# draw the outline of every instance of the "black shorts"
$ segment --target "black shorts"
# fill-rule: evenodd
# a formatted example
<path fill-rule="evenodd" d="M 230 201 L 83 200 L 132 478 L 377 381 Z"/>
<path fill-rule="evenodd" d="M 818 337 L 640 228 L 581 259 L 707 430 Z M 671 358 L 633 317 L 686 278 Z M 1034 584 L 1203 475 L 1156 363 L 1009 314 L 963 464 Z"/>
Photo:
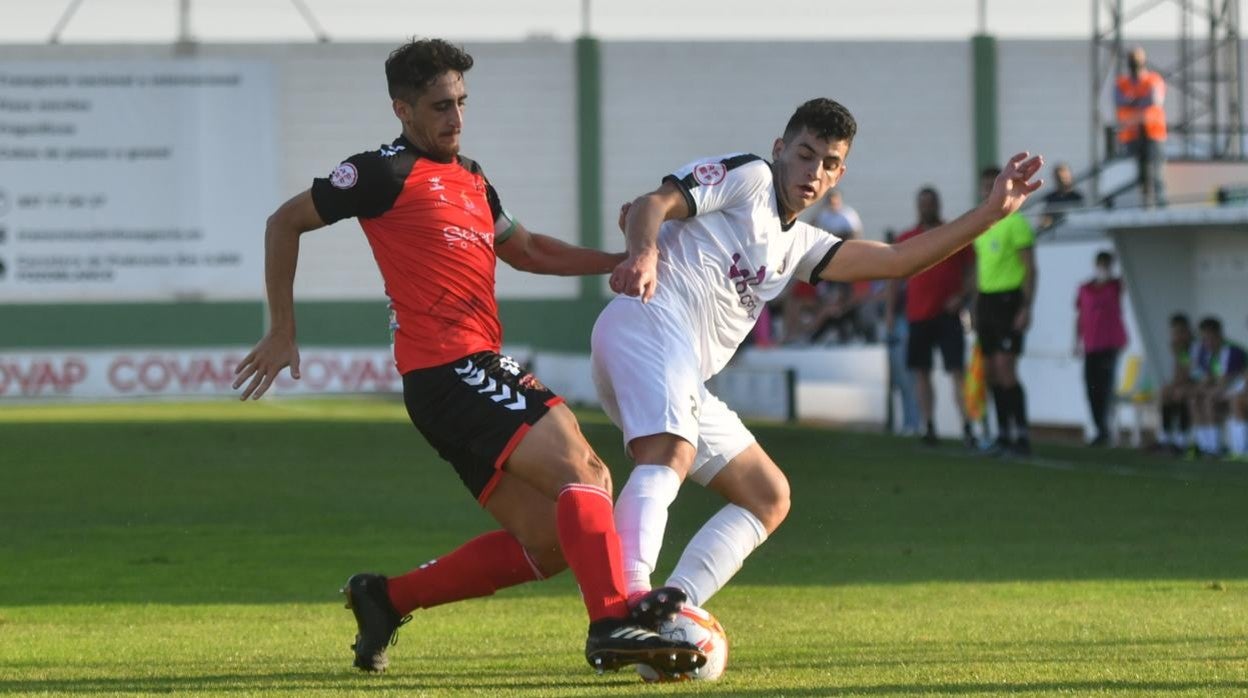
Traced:
<path fill-rule="evenodd" d="M 947 312 L 930 319 L 910 322 L 907 349 L 906 367 L 912 370 L 930 371 L 933 367 L 933 349 L 939 347 L 942 357 L 942 364 L 946 372 L 960 371 L 964 370 L 966 345 L 961 321 L 957 315 Z"/>
<path fill-rule="evenodd" d="M 532 425 L 536 424 L 551 408 L 564 401 L 522 369 L 512 358 L 490 351 L 473 354 L 451 363 L 431 368 L 413 370 L 403 375 L 405 405 L 412 422 L 443 459 L 449 462 L 475 498 L 484 505 L 497 483 L 504 464 Z"/>
<path fill-rule="evenodd" d="M 985 356 L 1003 352 L 1021 355 L 1024 350 L 1024 334 L 1014 329 L 1016 317 L 1023 304 L 1023 297 L 1021 289 L 998 293 L 979 293 L 976 311 L 976 328 L 980 347 Z"/>

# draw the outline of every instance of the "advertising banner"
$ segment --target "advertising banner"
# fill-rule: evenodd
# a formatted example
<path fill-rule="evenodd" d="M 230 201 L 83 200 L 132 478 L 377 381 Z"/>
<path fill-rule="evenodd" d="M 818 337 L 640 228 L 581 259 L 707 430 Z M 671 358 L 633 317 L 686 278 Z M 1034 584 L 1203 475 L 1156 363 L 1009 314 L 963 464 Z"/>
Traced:
<path fill-rule="evenodd" d="M 132 61 L 11 61 L 0 65 L 0 302 L 35 303 L 259 299 L 262 293 L 263 223 L 277 199 L 275 86 L 272 67 L 261 61 L 171 59 Z"/>

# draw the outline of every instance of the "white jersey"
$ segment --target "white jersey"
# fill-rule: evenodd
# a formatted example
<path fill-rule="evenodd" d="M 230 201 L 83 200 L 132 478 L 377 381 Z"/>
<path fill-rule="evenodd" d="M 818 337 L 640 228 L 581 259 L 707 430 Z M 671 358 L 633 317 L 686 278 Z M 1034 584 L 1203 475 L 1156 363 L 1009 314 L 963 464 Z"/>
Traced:
<path fill-rule="evenodd" d="M 782 223 L 770 164 L 753 154 L 735 154 L 692 162 L 664 179 L 675 183 L 685 196 L 691 217 L 662 224 L 659 237 L 658 289 L 651 303 L 691 339 L 698 357 L 702 381 L 710 378 L 727 363 L 754 326 L 764 305 L 781 294 L 794 276 L 804 281 L 814 281 L 841 245 L 841 239 L 799 220 L 787 225 Z"/>

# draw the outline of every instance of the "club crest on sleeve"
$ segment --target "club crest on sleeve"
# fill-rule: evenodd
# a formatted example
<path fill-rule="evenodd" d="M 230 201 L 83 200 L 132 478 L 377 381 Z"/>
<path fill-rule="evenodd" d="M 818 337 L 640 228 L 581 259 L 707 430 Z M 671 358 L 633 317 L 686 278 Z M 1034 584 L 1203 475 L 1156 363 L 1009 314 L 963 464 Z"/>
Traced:
<path fill-rule="evenodd" d="M 348 189 L 354 186 L 358 180 L 358 172 L 356 167 L 350 162 L 343 162 L 332 171 L 329 178 L 331 183 L 335 188 L 344 189 Z"/>
<path fill-rule="evenodd" d="M 693 174 L 695 181 L 702 185 L 711 186 L 718 184 L 726 177 L 727 168 L 721 163 L 703 163 L 694 167 Z"/>

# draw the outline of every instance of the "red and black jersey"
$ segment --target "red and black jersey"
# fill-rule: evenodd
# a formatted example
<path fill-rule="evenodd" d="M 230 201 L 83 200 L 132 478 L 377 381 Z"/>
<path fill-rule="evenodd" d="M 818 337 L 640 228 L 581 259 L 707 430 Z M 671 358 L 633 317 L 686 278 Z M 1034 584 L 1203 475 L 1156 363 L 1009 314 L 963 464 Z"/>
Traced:
<path fill-rule="evenodd" d="M 325 178 L 316 178 L 311 189 L 313 203 L 326 224 L 356 216 L 367 237 L 380 270 L 391 305 L 395 360 L 399 373 L 441 365 L 480 351 L 500 351 L 502 335 L 495 297 L 495 242 L 496 224 L 511 225 L 498 197 L 477 163 L 461 156 L 449 164 L 431 159 L 402 136 L 387 147 L 351 156 Z"/>

